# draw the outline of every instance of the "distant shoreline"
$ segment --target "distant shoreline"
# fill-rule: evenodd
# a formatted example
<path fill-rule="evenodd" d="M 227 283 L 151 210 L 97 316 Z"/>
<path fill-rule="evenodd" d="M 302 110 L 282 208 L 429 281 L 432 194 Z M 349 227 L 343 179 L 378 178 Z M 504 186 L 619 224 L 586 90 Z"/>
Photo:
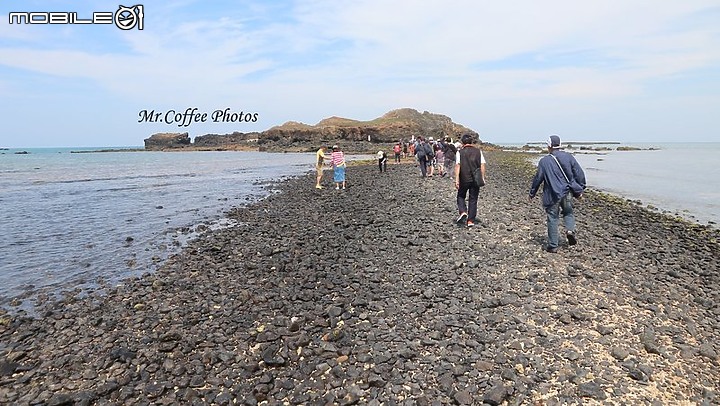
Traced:
<path fill-rule="evenodd" d="M 20 152 L 36 153 L 39 151 L 46 152 L 46 150 L 58 150 L 57 153 L 78 153 L 131 152 L 161 151 L 166 152 L 189 151 L 250 151 L 273 152 L 315 152 L 318 146 L 314 145 L 310 146 L 303 143 L 296 146 L 280 150 L 274 148 L 265 150 L 260 146 L 243 146 L 237 145 L 197 147 L 193 146 L 180 148 L 146 149 L 141 146 L 115 147 L 81 147 L 73 146 L 51 147 L 0 147 L 1 154 Z M 654 150 L 661 149 L 661 145 L 667 143 L 661 142 L 653 143 L 645 141 L 641 142 L 597 141 L 569 141 L 563 143 L 567 149 L 581 149 L 574 146 L 590 147 L 595 146 L 610 146 L 620 145 L 623 151 L 626 147 L 630 150 Z M 525 146 L 535 149 L 545 146 L 545 142 L 531 142 L 483 142 L 482 147 L 496 147 L 501 150 L 508 149 L 521 149 Z M 369 143 L 374 147 L 384 147 L 393 145 L 393 143 Z M 682 144 L 704 144 L 709 142 L 691 142 Z M 346 150 L 353 149 L 342 143 Z M 80 148 L 93 148 L 85 150 Z M 647 146 L 651 144 L 656 146 Z"/>
<path fill-rule="evenodd" d="M 623 144 L 622 142 L 612 141 L 597 141 L 599 142 L 591 141 L 580 142 L 578 141 L 567 141 L 563 144 L 570 145 L 618 145 Z M 544 145 L 547 143 L 543 142 L 528 142 L 524 144 L 531 145 Z"/>
<path fill-rule="evenodd" d="M 118 152 L 143 152 L 148 151 L 143 148 L 130 148 L 126 149 L 120 148 L 116 149 L 110 148 L 109 149 L 87 150 L 71 150 L 70 153 L 72 154 L 95 153 Z"/>

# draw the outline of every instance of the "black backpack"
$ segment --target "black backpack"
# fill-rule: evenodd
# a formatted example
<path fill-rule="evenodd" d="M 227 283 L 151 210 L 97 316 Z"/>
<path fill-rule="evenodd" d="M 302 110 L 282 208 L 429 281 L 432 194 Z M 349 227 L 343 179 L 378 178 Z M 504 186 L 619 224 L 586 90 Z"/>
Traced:
<path fill-rule="evenodd" d="M 454 144 L 446 142 L 444 142 L 443 145 L 443 151 L 447 159 L 454 159 L 457 152 L 457 149 Z"/>
<path fill-rule="evenodd" d="M 424 144 L 424 148 L 429 159 L 431 159 L 435 157 L 434 151 L 432 146 L 426 143 Z"/>
<path fill-rule="evenodd" d="M 415 154 L 418 159 L 424 158 L 426 155 L 426 150 L 424 147 L 425 144 L 421 143 L 419 143 L 416 145 Z"/>

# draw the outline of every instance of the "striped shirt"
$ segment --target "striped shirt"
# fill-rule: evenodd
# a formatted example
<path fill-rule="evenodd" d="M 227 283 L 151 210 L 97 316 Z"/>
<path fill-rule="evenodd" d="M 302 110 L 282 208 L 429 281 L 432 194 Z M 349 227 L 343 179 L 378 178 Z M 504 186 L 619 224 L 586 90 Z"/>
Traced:
<path fill-rule="evenodd" d="M 331 161 L 334 167 L 335 166 L 343 166 L 345 165 L 345 161 L 344 154 L 342 151 L 333 151 L 331 157 Z"/>

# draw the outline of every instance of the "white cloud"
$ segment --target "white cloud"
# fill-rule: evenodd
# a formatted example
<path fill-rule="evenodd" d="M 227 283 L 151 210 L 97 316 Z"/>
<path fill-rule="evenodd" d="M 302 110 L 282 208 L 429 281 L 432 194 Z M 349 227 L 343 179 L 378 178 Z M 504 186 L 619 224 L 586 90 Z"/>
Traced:
<path fill-rule="evenodd" d="M 331 114 L 368 120 L 392 108 L 413 107 L 461 117 L 473 117 L 479 109 L 493 110 L 499 118 L 506 116 L 496 107 L 555 117 L 545 108 L 527 109 L 540 102 L 570 112 L 583 106 L 623 104 L 630 100 L 644 100 L 656 81 L 692 79 L 702 81 L 695 72 L 717 69 L 720 64 L 720 26 L 701 16 L 708 9 L 718 15 L 715 1 L 672 2 L 661 4 L 640 0 L 630 1 L 580 2 L 567 0 L 506 2 L 486 1 L 346 1 L 306 0 L 282 10 L 272 2 L 248 3 L 241 12 L 212 11 L 212 5 L 196 2 L 171 3 L 146 8 L 145 31 L 109 32 L 106 38 L 92 38 L 105 45 L 101 48 L 81 39 L 83 27 L 61 27 L 57 31 L 63 42 L 44 37 L 50 27 L 0 25 L 0 70 L 10 66 L 18 78 L 25 71 L 51 78 L 82 80 L 107 92 L 107 98 L 121 98 L 140 107 L 202 105 L 212 108 L 253 105 L 267 117 L 313 123 Z M 3 87 L 14 97 L 23 97 L 16 89 L 32 92 L 33 83 L 9 83 Z M 186 7 L 206 7 L 196 18 Z M 518 123 L 506 122 L 508 133 L 517 132 Z M 467 124 L 484 126 L 488 121 Z"/>

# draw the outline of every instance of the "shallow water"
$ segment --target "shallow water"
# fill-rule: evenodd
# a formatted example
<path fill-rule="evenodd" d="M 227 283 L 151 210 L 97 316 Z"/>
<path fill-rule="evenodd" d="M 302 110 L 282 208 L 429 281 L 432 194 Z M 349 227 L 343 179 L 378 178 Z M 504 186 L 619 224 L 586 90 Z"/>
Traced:
<path fill-rule="evenodd" d="M 220 226 L 224 211 L 268 195 L 267 184 L 289 176 L 301 174 L 313 169 L 315 154 L 290 154 L 250 152 L 112 152 L 72 154 L 70 149 L 37 149 L 26 155 L 16 155 L 13 150 L 0 152 L 0 203 L 3 209 L 2 230 L 0 237 L 0 306 L 5 306 L 14 296 L 28 297 L 45 290 L 55 293 L 62 288 L 93 287 L 101 281 L 111 282 L 157 269 L 159 263 L 178 247 L 198 225 Z"/>
<path fill-rule="evenodd" d="M 693 222 L 712 225 L 716 228 L 720 222 L 720 167 L 717 163 L 720 158 L 720 143 L 648 143 L 597 145 L 595 146 L 610 147 L 612 151 L 583 151 L 576 149 L 569 149 L 584 169 L 589 187 L 598 190 L 633 200 L 640 200 L 643 204 L 654 207 L 662 211 L 681 216 Z M 618 146 L 627 146 L 641 148 L 633 151 L 616 151 Z M 520 147 L 525 144 L 507 144 L 507 146 Z"/>
<path fill-rule="evenodd" d="M 585 170 L 590 186 L 628 198 L 641 200 L 645 204 L 653 205 L 660 209 L 676 213 L 702 224 L 713 223 L 720 224 L 720 166 L 717 162 L 720 158 L 720 143 L 700 143 L 674 144 L 636 144 L 646 150 L 637 151 L 612 151 L 605 154 L 579 154 L 575 155 Z M 656 150 L 647 150 L 648 148 L 659 148 Z"/>
<path fill-rule="evenodd" d="M 70 154 L 71 149 L 31 149 L 27 155 L 15 155 L 16 150 L 0 151 L 0 202 L 3 212 L 0 240 L 0 307 L 6 307 L 13 297 L 32 297 L 43 291 L 54 293 L 64 289 L 94 287 L 103 282 L 112 283 L 133 275 L 154 271 L 166 256 L 176 251 L 198 226 L 223 227 L 224 211 L 256 200 L 268 194 L 267 183 L 313 170 L 314 154 L 277 154 L 253 152 L 117 152 Z M 694 218 L 699 222 L 720 222 L 720 167 L 716 164 L 720 148 L 720 143 L 678 144 L 638 145 L 644 148 L 659 147 L 656 151 L 615 151 L 599 154 L 575 154 L 585 169 L 590 187 L 617 194 Z"/>

